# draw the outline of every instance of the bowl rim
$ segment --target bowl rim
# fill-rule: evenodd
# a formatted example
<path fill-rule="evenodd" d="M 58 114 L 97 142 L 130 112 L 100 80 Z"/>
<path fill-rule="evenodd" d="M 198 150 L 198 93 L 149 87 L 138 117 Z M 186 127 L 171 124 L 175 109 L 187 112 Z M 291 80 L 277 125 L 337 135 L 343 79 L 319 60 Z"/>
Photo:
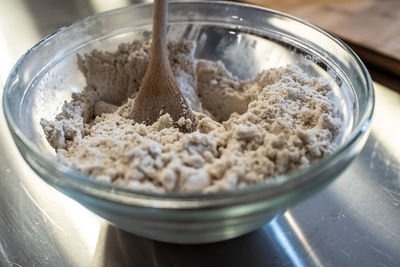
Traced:
<path fill-rule="evenodd" d="M 368 96 L 365 112 L 359 115 L 360 119 L 356 124 L 349 137 L 330 154 L 325 156 L 306 167 L 299 169 L 287 174 L 280 175 L 262 182 L 239 189 L 206 193 L 197 192 L 193 193 L 177 192 L 154 193 L 141 191 L 95 180 L 89 176 L 74 170 L 37 151 L 32 143 L 17 127 L 10 110 L 9 104 L 6 100 L 8 91 L 11 86 L 11 78 L 16 74 L 26 58 L 41 46 L 59 34 L 80 23 L 97 18 L 140 7 L 154 5 L 150 3 L 142 3 L 95 14 L 84 18 L 61 28 L 41 40 L 18 59 L 7 79 L 3 93 L 3 109 L 8 126 L 15 143 L 20 144 L 27 153 L 32 156 L 39 166 L 55 174 L 51 177 L 38 174 L 42 179 L 61 190 L 65 189 L 80 192 L 95 198 L 128 205 L 174 209 L 199 208 L 205 208 L 235 205 L 261 199 L 268 199 L 296 192 L 299 188 L 303 188 L 314 184 L 306 174 L 314 170 L 320 170 L 334 159 L 355 145 L 368 131 L 375 105 L 375 95 L 372 80 L 364 64 L 351 48 L 341 40 L 310 22 L 282 12 L 249 4 L 218 1 L 210 1 L 187 0 L 183 1 L 170 1 L 170 5 L 205 4 L 210 4 L 226 6 L 234 6 L 258 10 L 275 14 L 286 18 L 309 27 L 324 35 L 333 41 L 352 57 L 361 69 L 361 73 L 366 83 L 366 92 Z M 326 179 L 319 179 L 319 183 Z M 31 166 L 37 174 L 36 169 Z"/>

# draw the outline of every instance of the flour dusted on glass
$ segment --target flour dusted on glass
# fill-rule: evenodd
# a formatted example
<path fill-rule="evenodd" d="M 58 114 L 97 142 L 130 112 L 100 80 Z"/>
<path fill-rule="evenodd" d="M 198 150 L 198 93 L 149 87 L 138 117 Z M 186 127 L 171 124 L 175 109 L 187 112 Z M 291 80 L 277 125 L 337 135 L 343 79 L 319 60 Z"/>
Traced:
<path fill-rule="evenodd" d="M 136 123 L 129 118 L 129 112 L 145 72 L 149 58 L 149 42 L 135 42 L 127 44 L 121 44 L 116 52 L 104 52 L 95 50 L 88 54 L 78 57 L 78 64 L 87 81 L 87 85 L 81 93 L 74 94 L 71 101 L 65 103 L 61 112 L 52 122 L 42 119 L 41 123 L 48 141 L 56 150 L 59 161 L 96 179 L 140 190 L 158 192 L 176 191 L 183 192 L 210 192 L 240 188 L 247 185 L 261 182 L 306 166 L 335 150 L 335 138 L 341 129 L 342 122 L 335 106 L 333 92 L 327 82 L 319 78 L 311 77 L 295 66 L 265 70 L 250 80 L 240 81 L 225 69 L 222 63 L 193 58 L 194 43 L 186 41 L 168 43 L 169 57 L 174 74 L 195 115 L 194 121 L 179 120 L 180 125 L 193 123 L 196 127 L 196 132 L 184 133 L 173 127 L 173 122 L 168 114 L 162 114 L 157 122 L 150 126 Z"/>

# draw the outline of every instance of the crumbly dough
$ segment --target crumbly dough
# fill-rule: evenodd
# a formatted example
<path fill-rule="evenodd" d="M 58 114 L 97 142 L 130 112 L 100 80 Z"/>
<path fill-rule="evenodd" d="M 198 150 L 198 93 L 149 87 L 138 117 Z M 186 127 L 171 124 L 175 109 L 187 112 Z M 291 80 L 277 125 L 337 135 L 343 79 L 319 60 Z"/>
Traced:
<path fill-rule="evenodd" d="M 222 63 L 193 58 L 194 44 L 188 41 L 172 42 L 168 44 L 171 66 L 183 93 L 194 111 L 195 118 L 193 122 L 181 119 L 178 124 L 194 123 L 197 130 L 191 133 L 183 133 L 174 127 L 169 114 L 162 114 L 157 122 L 150 126 L 136 123 L 127 117 L 144 75 L 149 58 L 149 43 L 136 41 L 128 44 L 121 44 L 116 52 L 104 52 L 95 50 L 88 54 L 78 57 L 78 64 L 87 81 L 87 85 L 81 93 L 73 94 L 72 100 L 64 104 L 62 111 L 52 122 L 42 119 L 41 124 L 48 141 L 56 150 L 59 161 L 98 180 L 110 182 L 137 190 L 160 192 L 174 191 L 185 192 L 211 192 L 236 189 L 250 184 L 259 183 L 305 166 L 333 151 L 335 147 L 335 138 L 341 129 L 341 122 L 330 86 L 320 78 L 311 77 L 296 66 L 290 66 L 265 70 L 250 80 L 240 81 L 225 69 Z"/>

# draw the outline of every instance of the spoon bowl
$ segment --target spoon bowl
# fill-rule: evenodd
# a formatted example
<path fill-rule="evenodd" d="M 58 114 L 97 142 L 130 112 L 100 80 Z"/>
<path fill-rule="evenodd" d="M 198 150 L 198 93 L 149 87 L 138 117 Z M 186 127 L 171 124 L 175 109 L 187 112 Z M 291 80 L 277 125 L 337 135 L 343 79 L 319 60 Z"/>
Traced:
<path fill-rule="evenodd" d="M 161 114 L 169 114 L 178 127 L 177 123 L 181 118 L 193 120 L 193 116 L 189 106 L 184 98 L 172 72 L 168 59 L 167 42 L 167 24 L 168 0 L 155 0 L 153 10 L 153 25 L 150 61 L 137 96 L 132 107 L 131 114 L 134 121 L 139 122 L 143 122 L 148 125 L 155 123 Z M 193 131 L 194 127 L 185 124 L 180 127 L 183 132 Z"/>

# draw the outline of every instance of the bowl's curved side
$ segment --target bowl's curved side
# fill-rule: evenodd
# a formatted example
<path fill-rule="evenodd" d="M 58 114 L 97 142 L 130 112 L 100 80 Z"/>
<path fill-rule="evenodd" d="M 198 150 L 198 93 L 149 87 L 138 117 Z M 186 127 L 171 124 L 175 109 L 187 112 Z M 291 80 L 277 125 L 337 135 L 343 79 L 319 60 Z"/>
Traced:
<path fill-rule="evenodd" d="M 274 218 L 278 214 L 282 213 L 292 206 L 320 191 L 324 188 L 346 169 L 355 157 L 362 144 L 353 147 L 354 151 L 353 156 L 345 158 L 334 164 L 335 168 L 331 168 L 327 171 L 312 174 L 321 178 L 318 183 L 309 184 L 307 187 L 303 186 L 298 190 L 294 190 L 290 193 L 281 195 L 272 199 L 261 199 L 255 202 L 220 207 L 197 209 L 189 209 L 177 210 L 173 208 L 150 208 L 114 202 L 90 195 L 60 184 L 58 179 L 48 173 L 47 169 L 36 165 L 36 161 L 31 158 L 24 152 L 23 143 L 17 142 L 17 146 L 24 158 L 34 171 L 49 184 L 78 202 L 107 221 L 128 232 L 144 237 L 160 241 L 184 244 L 195 244 L 215 242 L 230 239 L 250 232 L 257 229 Z M 366 142 L 366 134 L 362 142 Z"/>
<path fill-rule="evenodd" d="M 272 201 L 268 200 L 235 206 L 210 209 L 201 209 L 181 210 L 178 212 L 173 209 L 152 209 L 117 203 L 111 203 L 103 199 L 95 198 L 91 196 L 83 195 L 78 192 L 55 186 L 59 190 L 79 202 L 93 212 L 120 228 L 128 232 L 151 239 L 167 242 L 185 244 L 195 244 L 215 242 L 234 238 L 250 232 L 259 228 L 273 219 L 276 215 L 284 212 L 290 207 L 311 196 L 321 190 L 337 177 L 336 171 L 321 183 L 313 185 L 312 187 L 276 198 Z M 338 166 L 341 173 L 351 161 L 345 161 L 342 166 Z"/>

